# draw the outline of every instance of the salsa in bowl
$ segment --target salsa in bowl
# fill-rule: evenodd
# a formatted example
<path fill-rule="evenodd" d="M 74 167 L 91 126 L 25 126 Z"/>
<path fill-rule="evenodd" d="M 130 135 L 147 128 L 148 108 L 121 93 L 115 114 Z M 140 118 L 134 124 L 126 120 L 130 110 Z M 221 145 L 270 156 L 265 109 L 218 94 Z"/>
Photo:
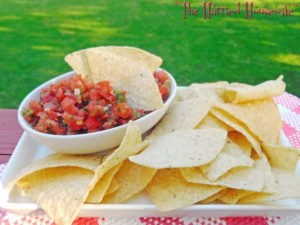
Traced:
<path fill-rule="evenodd" d="M 164 101 L 163 107 L 153 111 L 145 111 L 142 109 L 133 109 L 127 103 L 126 92 L 117 92 L 109 82 L 105 81 L 99 82 L 95 84 L 86 80 L 82 79 L 74 72 L 70 72 L 57 77 L 43 84 L 28 94 L 21 104 L 18 111 L 18 119 L 20 124 L 26 132 L 32 136 L 38 142 L 49 147 L 57 152 L 72 154 L 85 154 L 102 151 L 118 146 L 123 138 L 129 120 L 136 120 L 143 133 L 152 128 L 161 118 L 166 112 L 176 93 L 176 83 L 172 75 L 165 71 L 159 69 L 153 74 L 156 80 L 161 94 Z"/>

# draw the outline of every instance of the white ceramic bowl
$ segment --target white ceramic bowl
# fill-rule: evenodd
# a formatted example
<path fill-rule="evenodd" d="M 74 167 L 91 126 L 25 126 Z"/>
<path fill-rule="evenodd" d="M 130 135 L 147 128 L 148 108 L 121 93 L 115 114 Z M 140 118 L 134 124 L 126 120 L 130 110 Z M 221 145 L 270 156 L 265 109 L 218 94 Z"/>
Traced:
<path fill-rule="evenodd" d="M 92 133 L 73 135 L 58 135 L 48 134 L 36 131 L 32 127 L 23 117 L 21 111 L 28 106 L 30 101 L 34 99 L 40 100 L 40 94 L 41 90 L 49 86 L 49 85 L 58 83 L 61 79 L 68 79 L 77 73 L 71 71 L 46 82 L 35 89 L 25 97 L 18 109 L 18 120 L 23 129 L 38 142 L 49 147 L 54 151 L 69 154 L 85 154 L 104 151 L 115 147 L 119 145 L 125 133 L 127 126 L 127 124 L 109 129 Z M 166 71 L 168 74 L 172 82 L 168 99 L 164 104 L 163 108 L 154 111 L 136 121 L 141 129 L 142 133 L 144 133 L 150 129 L 161 119 L 168 109 L 176 94 L 176 82 L 172 75 Z"/>

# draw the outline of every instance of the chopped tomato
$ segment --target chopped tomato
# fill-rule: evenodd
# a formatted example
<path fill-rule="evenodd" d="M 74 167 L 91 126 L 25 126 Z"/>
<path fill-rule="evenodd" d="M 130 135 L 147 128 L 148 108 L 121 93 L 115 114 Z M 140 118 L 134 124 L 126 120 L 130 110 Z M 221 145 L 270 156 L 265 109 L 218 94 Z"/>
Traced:
<path fill-rule="evenodd" d="M 59 114 L 54 111 L 47 111 L 46 113 L 48 114 L 44 117 L 46 118 L 50 118 L 52 120 L 58 120 L 59 116 Z"/>
<path fill-rule="evenodd" d="M 163 99 L 166 99 L 167 95 L 168 97 L 169 91 L 169 87 L 165 85 L 162 85 L 159 89 L 161 95 Z"/>
<path fill-rule="evenodd" d="M 126 103 L 122 102 L 123 103 L 118 103 L 115 109 L 116 116 L 117 114 L 120 117 L 124 119 L 128 118 L 131 114 L 132 112 L 132 110 Z"/>
<path fill-rule="evenodd" d="M 113 87 L 111 86 L 109 81 L 100 81 L 102 82 L 98 82 L 96 85 L 96 89 L 101 89 L 105 91 L 103 92 L 110 93 L 113 91 Z"/>
<path fill-rule="evenodd" d="M 99 95 L 103 98 L 109 101 L 110 102 L 115 101 L 116 99 L 116 98 L 113 92 L 111 91 L 113 91 L 113 87 L 111 86 L 109 81 L 101 81 L 96 84 L 96 89 Z"/>
<path fill-rule="evenodd" d="M 84 85 L 86 90 L 91 90 L 94 86 L 94 84 L 92 80 L 87 78 L 83 80 Z"/>
<path fill-rule="evenodd" d="M 57 85 L 60 87 L 64 89 L 68 89 L 70 84 L 70 81 L 68 80 L 64 80 L 60 81 L 61 82 Z"/>
<path fill-rule="evenodd" d="M 120 119 L 119 121 L 119 125 L 123 125 L 129 122 L 128 121 L 128 120 Z"/>
<path fill-rule="evenodd" d="M 57 91 L 56 95 L 55 96 L 58 102 L 61 102 L 63 100 L 64 96 L 64 92 L 62 88 L 59 88 Z"/>
<path fill-rule="evenodd" d="M 43 108 L 40 102 L 36 100 L 32 100 L 29 104 L 29 108 L 33 110 L 33 114 L 36 116 L 37 114 L 43 110 Z"/>
<path fill-rule="evenodd" d="M 52 96 L 56 96 L 55 95 L 57 92 L 59 88 L 59 86 L 54 84 L 50 85 L 50 87 L 48 89 L 48 91 Z"/>
<path fill-rule="evenodd" d="M 161 70 L 157 72 L 154 72 L 154 76 L 158 86 L 163 100 L 166 100 L 169 94 L 170 89 L 169 88 L 171 84 L 171 80 L 169 79 L 168 74 L 163 70 Z"/>
<path fill-rule="evenodd" d="M 89 129 L 94 129 L 98 127 L 99 127 L 100 124 L 96 118 L 92 116 L 90 116 L 86 119 L 85 124 L 85 126 Z"/>
<path fill-rule="evenodd" d="M 28 123 L 32 123 L 34 122 L 36 117 L 34 117 L 34 111 L 31 109 L 24 109 L 26 110 L 22 110 L 22 114 L 24 118 Z"/>
<path fill-rule="evenodd" d="M 73 115 L 66 112 L 62 114 L 62 118 L 63 118 L 65 123 L 71 128 L 69 129 L 76 131 L 76 130 L 80 130 L 83 124 L 83 120 L 84 118 L 80 116 Z"/>
<path fill-rule="evenodd" d="M 108 121 L 103 124 L 103 128 L 105 129 L 108 129 L 114 127 L 114 126 L 116 123 L 111 120 Z"/>
<path fill-rule="evenodd" d="M 100 99 L 100 95 L 98 91 L 96 89 L 92 89 L 89 93 L 91 100 L 92 100 L 96 101 Z"/>
<path fill-rule="evenodd" d="M 40 132 L 47 133 L 47 126 L 45 122 L 45 120 L 39 120 L 37 124 L 35 125 L 34 129 Z"/>
<path fill-rule="evenodd" d="M 67 130 L 67 129 L 60 126 L 59 123 L 57 123 L 56 121 L 55 126 L 54 125 L 52 129 L 54 133 L 54 134 L 61 135 L 66 134 Z"/>
<path fill-rule="evenodd" d="M 163 83 L 168 79 L 168 74 L 163 70 L 161 70 L 157 72 L 154 72 L 154 77 L 158 79 L 158 82 Z"/>
<path fill-rule="evenodd" d="M 99 118 L 105 120 L 109 118 L 109 116 L 106 112 L 104 115 Z"/>
<path fill-rule="evenodd" d="M 41 95 L 42 102 L 45 103 L 43 104 L 50 102 L 51 102 L 54 97 L 51 93 L 52 92 L 47 92 Z"/>
<path fill-rule="evenodd" d="M 83 117 L 84 118 L 88 116 L 88 111 L 83 108 L 84 109 L 80 109 L 77 114 L 79 116 Z"/>
<path fill-rule="evenodd" d="M 66 97 L 61 103 L 62 109 L 66 112 L 67 112 L 71 114 L 76 114 L 78 112 L 78 108 L 75 106 L 76 100 L 75 102 L 72 98 Z"/>
<path fill-rule="evenodd" d="M 45 122 L 45 124 L 49 130 L 50 130 L 55 134 L 64 134 L 66 132 L 65 128 L 60 127 L 59 123 L 57 121 L 49 119 L 46 119 Z"/>
<path fill-rule="evenodd" d="M 76 89 L 79 89 L 81 92 L 82 94 L 85 90 L 85 88 L 83 80 L 82 80 L 80 75 L 76 75 L 78 76 L 71 77 L 70 80 L 70 86 L 73 91 Z"/>
<path fill-rule="evenodd" d="M 39 120 L 46 120 L 48 118 L 48 114 L 44 111 L 40 112 L 36 115 L 39 117 Z"/>
<path fill-rule="evenodd" d="M 103 106 L 102 105 L 101 106 L 99 101 L 91 101 L 86 107 L 85 109 L 89 112 L 90 115 L 95 117 L 96 116 L 101 116 L 105 113 L 104 110 Z"/>
<path fill-rule="evenodd" d="M 54 103 L 56 102 L 48 102 L 44 104 L 44 111 L 56 111 L 58 109 L 58 105 L 56 104 Z"/>
<path fill-rule="evenodd" d="M 68 90 L 64 92 L 64 97 L 67 97 L 72 99 L 76 102 L 78 99 L 76 95 L 70 90 Z"/>

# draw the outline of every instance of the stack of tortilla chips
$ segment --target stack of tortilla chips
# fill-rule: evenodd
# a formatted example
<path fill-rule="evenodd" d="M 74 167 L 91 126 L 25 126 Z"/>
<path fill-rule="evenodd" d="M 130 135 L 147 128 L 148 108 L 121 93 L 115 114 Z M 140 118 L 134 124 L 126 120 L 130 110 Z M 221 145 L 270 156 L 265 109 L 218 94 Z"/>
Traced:
<path fill-rule="evenodd" d="M 97 203 L 104 202 L 119 203 L 125 201 L 135 194 L 144 189 L 151 180 L 157 170 L 132 163 L 127 158 L 132 155 L 136 154 L 148 145 L 149 141 L 142 141 L 140 128 L 135 122 L 130 121 L 125 135 L 120 146 L 110 154 L 104 157 L 96 155 L 68 155 L 55 153 L 34 162 L 20 171 L 20 172 L 8 185 L 7 189 L 12 189 L 16 183 L 22 189 L 25 194 L 31 198 L 59 225 L 71 225 L 84 203 Z"/>
<path fill-rule="evenodd" d="M 278 109 L 272 98 L 283 93 L 286 88 L 281 75 L 277 80 L 265 82 L 255 86 L 237 83 L 228 84 L 227 82 L 196 84 L 180 89 L 177 98 L 165 116 L 147 138 L 151 143 L 144 151 L 137 155 L 129 157 L 132 162 L 152 168 L 158 169 L 158 171 L 146 189 L 159 210 L 164 211 L 172 210 L 198 203 L 207 203 L 215 201 L 229 204 L 242 203 L 252 203 L 263 202 L 287 198 L 300 198 L 300 179 L 294 174 L 300 154 L 298 150 L 291 147 L 287 147 L 279 145 L 279 139 L 282 123 Z"/>
<path fill-rule="evenodd" d="M 8 186 L 9 189 L 17 185 L 43 209 L 58 225 L 70 225 L 80 210 L 84 203 L 124 203 L 136 194 L 146 189 L 159 211 L 173 210 L 199 203 L 221 202 L 230 204 L 263 202 L 287 198 L 300 198 L 300 179 L 294 174 L 299 158 L 299 150 L 279 145 L 279 137 L 282 124 L 277 107 L 272 98 L 284 93 L 285 85 L 281 78 L 254 86 L 236 83 L 229 84 L 225 82 L 194 84 L 179 90 L 179 94 L 167 113 L 148 136 L 142 141 L 140 127 L 134 122 L 130 120 L 126 133 L 120 146 L 106 156 L 90 155 L 73 155 L 53 154 L 34 162 L 22 170 Z M 133 104 L 139 102 L 139 107 L 159 108 L 161 103 L 144 95 L 144 85 L 153 82 L 152 71 L 160 62 L 154 66 L 143 63 L 147 57 L 155 57 L 133 49 L 122 50 L 112 47 L 107 49 L 80 51 L 65 57 L 74 66 L 76 71 L 95 80 L 105 78 L 118 85 L 129 82 L 133 82 L 128 91 L 133 93 L 139 89 L 141 96 L 133 94 Z M 105 63 L 99 67 L 91 66 L 98 57 L 114 66 L 106 67 Z M 115 67 L 116 57 L 120 63 L 120 67 L 132 72 L 127 75 Z M 128 61 L 124 55 L 124 51 L 133 58 Z M 108 74 L 118 75 L 123 73 L 122 77 L 114 78 Z M 139 77 L 146 77 L 146 82 L 142 81 Z M 148 71 L 141 74 L 135 71 Z"/>

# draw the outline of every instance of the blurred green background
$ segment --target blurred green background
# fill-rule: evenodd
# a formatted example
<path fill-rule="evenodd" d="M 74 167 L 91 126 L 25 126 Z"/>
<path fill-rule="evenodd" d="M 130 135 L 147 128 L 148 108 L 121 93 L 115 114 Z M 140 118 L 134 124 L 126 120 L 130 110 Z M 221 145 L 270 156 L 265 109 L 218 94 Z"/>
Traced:
<path fill-rule="evenodd" d="M 183 20 L 183 5 L 176 6 L 174 0 L 151 1 L 147 0 L 124 1 L 108 0 L 99 1 L 93 0 L 76 0 L 72 1 L 60 0 L 10 0 L 0 2 L 0 108 L 17 108 L 22 99 L 34 88 L 48 79 L 71 70 L 69 66 L 64 62 L 64 56 L 73 51 L 93 46 L 108 45 L 122 45 L 135 46 L 149 51 L 162 57 L 164 61 L 162 67 L 174 75 L 179 85 L 187 85 L 193 82 L 206 82 L 224 80 L 255 84 L 270 79 L 276 79 L 280 74 L 284 74 L 288 92 L 300 96 L 300 10 L 299 1 L 283 2 L 273 1 L 255 1 L 256 6 L 268 8 L 278 8 L 286 3 L 292 3 L 287 7 L 295 9 L 293 16 L 278 16 L 254 15 L 253 20 L 245 20 L 244 3 L 241 3 L 241 15 L 227 16 L 214 16 L 209 20 L 203 20 L 202 12 L 196 17 L 189 17 Z M 238 0 L 211 1 L 213 5 L 236 8 Z M 191 0 L 192 7 L 202 9 L 202 1 Z"/>

